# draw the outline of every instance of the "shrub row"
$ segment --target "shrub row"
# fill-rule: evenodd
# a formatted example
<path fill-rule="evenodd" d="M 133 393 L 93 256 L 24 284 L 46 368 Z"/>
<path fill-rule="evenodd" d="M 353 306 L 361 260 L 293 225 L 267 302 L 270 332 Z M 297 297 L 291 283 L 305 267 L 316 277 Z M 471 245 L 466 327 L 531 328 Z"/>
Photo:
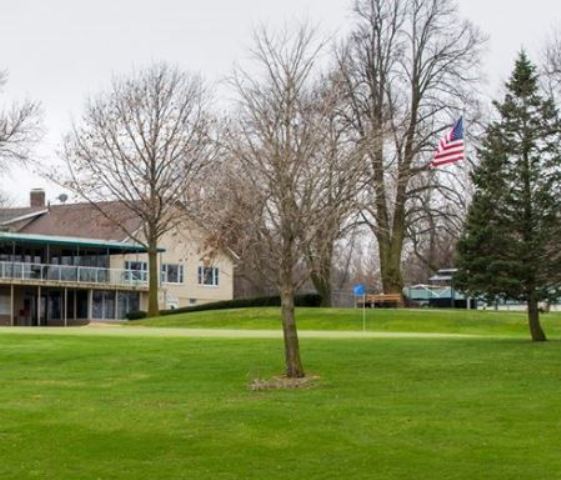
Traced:
<path fill-rule="evenodd" d="M 166 316 L 175 314 L 192 312 L 216 310 L 244 308 L 259 307 L 272 307 L 281 305 L 281 301 L 280 296 L 269 296 L 265 297 L 245 298 L 215 302 L 169 310 L 160 311 L 160 315 Z M 300 307 L 319 307 L 321 304 L 321 296 L 317 294 L 303 294 L 295 296 L 295 306 Z M 126 318 L 129 320 L 139 320 L 147 318 L 147 313 L 143 311 L 135 311 L 127 314 Z"/>
<path fill-rule="evenodd" d="M 280 296 L 270 296 L 266 297 L 244 298 L 209 303 L 176 309 L 160 311 L 161 315 L 171 315 L 181 313 L 214 310 L 231 309 L 255 307 L 266 307 L 281 306 L 281 301 Z M 316 294 L 304 294 L 295 296 L 295 305 L 299 307 L 319 307 L 321 304 L 321 296 Z"/>
<path fill-rule="evenodd" d="M 131 311 L 126 315 L 126 319 L 129 320 L 139 320 L 147 318 L 147 312 L 143 311 Z"/>

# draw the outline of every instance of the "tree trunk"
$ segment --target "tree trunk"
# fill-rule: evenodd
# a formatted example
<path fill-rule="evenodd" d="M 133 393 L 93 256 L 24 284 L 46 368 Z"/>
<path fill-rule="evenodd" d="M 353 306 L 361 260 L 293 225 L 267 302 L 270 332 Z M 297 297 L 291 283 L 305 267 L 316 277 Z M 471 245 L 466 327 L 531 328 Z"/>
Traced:
<path fill-rule="evenodd" d="M 312 282 L 317 292 L 321 297 L 320 307 L 325 308 L 330 308 L 332 305 L 332 297 L 331 282 L 326 280 L 322 275 L 318 274 L 312 274 L 311 277 Z"/>
<path fill-rule="evenodd" d="M 382 285 L 384 294 L 401 294 L 403 289 L 403 280 L 401 272 L 401 248 L 392 243 L 388 244 L 379 240 L 379 250 L 381 277 Z"/>
<path fill-rule="evenodd" d="M 148 312 L 147 311 L 149 317 L 154 317 L 159 315 L 159 304 L 158 300 L 159 282 L 158 253 L 156 245 L 150 245 L 148 252 L 149 285 Z"/>
<path fill-rule="evenodd" d="M 528 315 L 529 327 L 532 341 L 537 342 L 545 342 L 547 339 L 545 334 L 542 328 L 540 323 L 539 314 L 538 303 L 534 295 L 530 295 L 527 303 L 528 309 Z"/>
<path fill-rule="evenodd" d="M 321 297 L 321 307 L 328 308 L 332 306 L 332 288 L 331 279 L 332 259 L 331 248 L 330 251 L 326 253 L 323 257 L 318 260 L 317 268 L 313 269 L 310 277 L 315 289 Z M 310 260 L 311 264 L 313 265 L 313 260 Z"/>
<path fill-rule="evenodd" d="M 295 317 L 294 294 L 293 271 L 293 261 L 291 239 L 287 237 L 284 241 L 283 252 L 280 268 L 279 283 L 281 298 L 281 313 L 285 352 L 285 357 L 286 375 L 290 378 L 303 378 L 305 375 L 300 355 L 299 343 Z"/>
<path fill-rule="evenodd" d="M 281 309 L 285 351 L 285 357 L 286 373 L 289 378 L 303 378 L 305 375 L 300 355 L 299 343 L 295 319 L 294 296 L 294 292 L 292 286 L 284 285 L 281 290 Z"/>

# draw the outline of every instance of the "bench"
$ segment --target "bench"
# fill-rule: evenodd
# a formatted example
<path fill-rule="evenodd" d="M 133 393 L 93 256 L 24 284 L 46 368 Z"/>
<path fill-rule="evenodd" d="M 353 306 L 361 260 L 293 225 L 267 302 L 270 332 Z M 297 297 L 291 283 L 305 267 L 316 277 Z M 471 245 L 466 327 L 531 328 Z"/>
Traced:
<path fill-rule="evenodd" d="M 377 294 L 375 295 L 366 295 L 364 301 L 365 307 L 376 308 L 400 308 L 404 307 L 404 302 L 402 294 Z M 359 306 L 363 306 L 362 300 L 359 300 Z"/>

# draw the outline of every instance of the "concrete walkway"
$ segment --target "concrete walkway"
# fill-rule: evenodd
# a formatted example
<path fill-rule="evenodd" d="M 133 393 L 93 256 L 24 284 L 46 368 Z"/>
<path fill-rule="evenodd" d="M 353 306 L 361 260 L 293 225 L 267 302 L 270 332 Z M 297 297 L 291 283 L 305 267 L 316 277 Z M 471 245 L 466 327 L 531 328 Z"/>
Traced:
<path fill-rule="evenodd" d="M 221 338 L 244 339 L 282 339 L 282 330 L 209 329 L 183 328 L 124 327 L 117 325 L 97 325 L 83 327 L 0 327 L 0 334 L 56 335 L 102 336 L 149 337 Z M 450 338 L 473 338 L 479 336 L 473 335 L 426 333 L 371 332 L 351 331 L 321 331 L 299 330 L 299 338 L 336 339 L 405 338 L 425 338 L 429 339 Z"/>

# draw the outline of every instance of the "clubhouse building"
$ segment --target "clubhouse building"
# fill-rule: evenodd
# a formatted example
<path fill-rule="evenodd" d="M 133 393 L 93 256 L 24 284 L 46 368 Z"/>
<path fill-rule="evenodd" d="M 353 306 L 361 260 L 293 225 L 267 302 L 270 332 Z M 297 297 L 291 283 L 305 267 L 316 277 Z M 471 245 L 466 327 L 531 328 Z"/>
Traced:
<path fill-rule="evenodd" d="M 148 293 L 148 261 L 145 248 L 130 239 L 124 231 L 135 232 L 141 228 L 141 221 L 118 202 L 107 202 L 97 207 L 87 203 L 47 205 L 44 190 L 32 190 L 29 207 L 0 209 L 0 325 L 25 326 L 60 326 L 84 324 L 93 321 L 123 320 L 129 312 L 147 309 Z M 233 295 L 233 273 L 235 257 L 231 252 L 205 252 L 205 237 L 200 228 L 185 224 L 169 232 L 161 241 L 159 258 L 160 278 L 159 294 L 160 308 L 171 309 L 215 301 L 232 299 Z M 120 219 L 117 223 L 107 218 Z M 101 210 L 110 214 L 106 217 Z"/>

